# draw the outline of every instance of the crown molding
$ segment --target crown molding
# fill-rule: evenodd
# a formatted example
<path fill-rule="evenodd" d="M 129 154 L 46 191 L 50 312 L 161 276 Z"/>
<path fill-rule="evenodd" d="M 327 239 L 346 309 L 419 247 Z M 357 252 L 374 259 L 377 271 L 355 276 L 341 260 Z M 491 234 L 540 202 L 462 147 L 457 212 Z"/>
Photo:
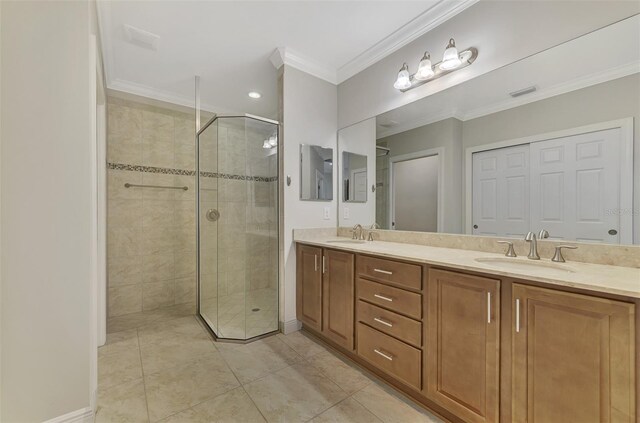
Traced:
<path fill-rule="evenodd" d="M 337 71 L 337 84 L 341 83 L 367 68 L 413 41 L 444 22 L 470 7 L 480 0 L 462 0 L 458 1 L 440 0 L 439 2 L 400 28 L 342 66 Z"/>
<path fill-rule="evenodd" d="M 463 114 L 463 121 L 469 120 L 484 116 L 556 96 L 574 91 L 634 74 L 640 72 L 640 61 L 634 61 L 629 63 L 616 67 L 551 86 L 523 96 L 518 98 L 510 99 L 471 110 Z"/>
<path fill-rule="evenodd" d="M 640 61 L 634 61 L 623 65 L 552 86 L 535 92 L 516 99 L 509 99 L 471 110 L 465 113 L 461 113 L 454 111 L 446 111 L 437 115 L 431 115 L 405 122 L 391 128 L 376 132 L 376 139 L 387 137 L 446 119 L 455 118 L 463 122 L 542 100 L 610 81 L 632 75 L 640 72 Z"/>
<path fill-rule="evenodd" d="M 287 65 L 326 81 L 336 85 L 338 84 L 336 71 L 328 67 L 322 65 L 312 59 L 292 50 L 292 49 L 285 47 L 278 47 L 272 54 L 269 59 L 276 69 L 279 69 L 282 65 Z"/>

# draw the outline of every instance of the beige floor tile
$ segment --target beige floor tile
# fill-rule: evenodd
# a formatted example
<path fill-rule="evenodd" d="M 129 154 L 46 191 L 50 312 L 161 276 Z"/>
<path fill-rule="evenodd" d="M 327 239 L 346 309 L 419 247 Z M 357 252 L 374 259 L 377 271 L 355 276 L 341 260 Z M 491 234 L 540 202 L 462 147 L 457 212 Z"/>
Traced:
<path fill-rule="evenodd" d="M 99 354 L 98 361 L 98 384 L 100 389 L 106 389 L 119 384 L 130 381 L 142 378 L 142 369 L 139 350 L 137 345 L 133 348 L 109 354 Z"/>
<path fill-rule="evenodd" d="M 346 363 L 329 351 L 324 351 L 309 358 L 307 361 L 319 370 L 333 381 L 349 395 L 358 391 L 373 382 L 359 370 Z"/>
<path fill-rule="evenodd" d="M 261 414 L 243 388 L 239 387 L 198 405 L 188 410 L 172 416 L 161 422 L 166 423 L 209 423 L 213 422 L 222 423 L 255 423 L 266 422 Z"/>
<path fill-rule="evenodd" d="M 330 380 L 319 372 L 315 367 L 305 363 L 301 363 L 284 369 L 244 386 L 249 395 L 269 422 L 302 422 L 310 419 L 332 406 L 346 397 L 346 393 Z"/>
<path fill-rule="evenodd" d="M 279 334 L 277 336 L 304 358 L 307 358 L 326 350 L 327 349 L 300 331 L 296 331 L 287 335 Z"/>
<path fill-rule="evenodd" d="M 145 382 L 149 413 L 151 421 L 156 421 L 186 409 L 223 393 L 240 385 L 237 380 L 218 352 L 216 352 L 208 358 L 180 366 L 173 367 L 151 375 L 145 375 Z"/>
<path fill-rule="evenodd" d="M 137 350 L 138 346 L 138 342 L 137 329 L 132 329 L 130 330 L 107 334 L 105 345 L 98 348 L 99 357 L 100 356 L 108 355 L 114 353 L 120 353 L 132 350 Z"/>
<path fill-rule="evenodd" d="M 98 394 L 96 418 L 95 423 L 111 423 L 116 422 L 127 423 L 148 422 L 147 408 L 143 380 L 139 379 L 123 383 L 108 389 L 100 389 Z"/>
<path fill-rule="evenodd" d="M 140 347 L 143 370 L 146 375 L 154 373 L 168 368 L 177 366 L 202 359 L 215 353 L 216 349 L 211 339 L 203 331 L 197 334 L 189 336 L 169 337 L 165 338 L 154 343 L 145 343 Z"/>
<path fill-rule="evenodd" d="M 317 416 L 310 422 L 317 423 L 373 423 L 382 422 L 380 420 L 354 399 L 350 397 Z"/>
<path fill-rule="evenodd" d="M 244 384 L 257 379 L 275 371 L 282 369 L 302 360 L 302 358 L 292 349 L 276 337 L 271 337 L 247 344 L 216 343 L 216 346 L 241 383 Z"/>
<path fill-rule="evenodd" d="M 443 421 L 426 411 L 418 409 L 417 406 L 404 401 L 388 392 L 376 384 L 371 384 L 352 396 L 356 400 L 385 423 L 441 423 Z"/>
<path fill-rule="evenodd" d="M 163 323 L 154 322 L 150 325 L 139 328 L 138 332 L 139 340 L 141 346 L 162 341 L 168 338 L 185 338 L 190 339 L 195 336 L 205 333 L 203 328 L 199 324 L 194 316 L 187 316 L 187 317 L 164 321 Z"/>

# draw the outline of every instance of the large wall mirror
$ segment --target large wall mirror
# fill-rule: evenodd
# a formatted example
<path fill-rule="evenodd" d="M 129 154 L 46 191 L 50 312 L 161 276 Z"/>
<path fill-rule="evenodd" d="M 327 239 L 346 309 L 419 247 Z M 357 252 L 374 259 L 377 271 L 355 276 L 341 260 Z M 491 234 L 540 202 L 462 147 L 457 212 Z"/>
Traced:
<path fill-rule="evenodd" d="M 384 229 L 421 231 L 521 238 L 528 232 L 549 231 L 549 239 L 618 244 L 640 244 L 640 222 L 634 222 L 640 213 L 640 17 L 639 14 L 375 117 L 375 136 L 367 140 L 375 147 L 374 180 L 375 196 L 367 204 L 371 210 L 370 221 L 345 221 L 341 215 L 340 226 L 377 224 Z"/>
<path fill-rule="evenodd" d="M 300 200 L 315 201 L 331 201 L 333 198 L 333 149 L 312 145 L 303 145 L 300 146 L 300 185 L 301 189 L 300 196 Z"/>

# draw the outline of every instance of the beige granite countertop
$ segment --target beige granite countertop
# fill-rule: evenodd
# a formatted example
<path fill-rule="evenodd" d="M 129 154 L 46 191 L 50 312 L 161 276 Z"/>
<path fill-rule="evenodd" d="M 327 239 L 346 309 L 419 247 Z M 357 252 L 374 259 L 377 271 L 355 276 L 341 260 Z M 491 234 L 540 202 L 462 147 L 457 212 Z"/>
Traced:
<path fill-rule="evenodd" d="M 339 237 L 326 231 L 317 231 L 303 230 L 294 232 L 294 241 L 334 249 L 373 254 L 390 258 L 401 259 L 446 267 L 534 281 L 555 285 L 636 298 L 640 298 L 640 269 L 636 268 L 575 262 L 553 263 L 550 259 L 530 260 L 525 257 L 507 258 L 503 254 L 401 243 L 382 241 L 375 241 L 358 244 L 343 243 L 334 241 L 349 241 L 349 238 Z M 481 263 L 475 259 L 503 259 L 523 262 L 527 268 L 518 269 L 508 268 L 499 263 Z"/>

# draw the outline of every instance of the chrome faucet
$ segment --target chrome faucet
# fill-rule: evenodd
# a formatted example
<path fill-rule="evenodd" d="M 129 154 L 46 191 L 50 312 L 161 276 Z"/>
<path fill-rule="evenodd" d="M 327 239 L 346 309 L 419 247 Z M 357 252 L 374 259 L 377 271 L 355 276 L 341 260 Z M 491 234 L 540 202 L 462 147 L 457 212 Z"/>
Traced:
<path fill-rule="evenodd" d="M 364 240 L 364 235 L 363 228 L 361 224 L 355 224 L 352 230 L 352 239 L 356 240 L 354 239 Z"/>
<path fill-rule="evenodd" d="M 380 229 L 380 225 L 376 222 L 374 222 L 370 227 L 370 229 L 368 233 L 368 241 L 372 241 L 374 240 L 373 235 L 373 230 L 378 229 Z"/>
<path fill-rule="evenodd" d="M 540 257 L 537 250 L 537 241 L 536 234 L 530 231 L 526 235 L 524 240 L 531 243 L 530 247 L 530 251 L 527 257 L 532 260 L 538 260 L 541 258 Z"/>

